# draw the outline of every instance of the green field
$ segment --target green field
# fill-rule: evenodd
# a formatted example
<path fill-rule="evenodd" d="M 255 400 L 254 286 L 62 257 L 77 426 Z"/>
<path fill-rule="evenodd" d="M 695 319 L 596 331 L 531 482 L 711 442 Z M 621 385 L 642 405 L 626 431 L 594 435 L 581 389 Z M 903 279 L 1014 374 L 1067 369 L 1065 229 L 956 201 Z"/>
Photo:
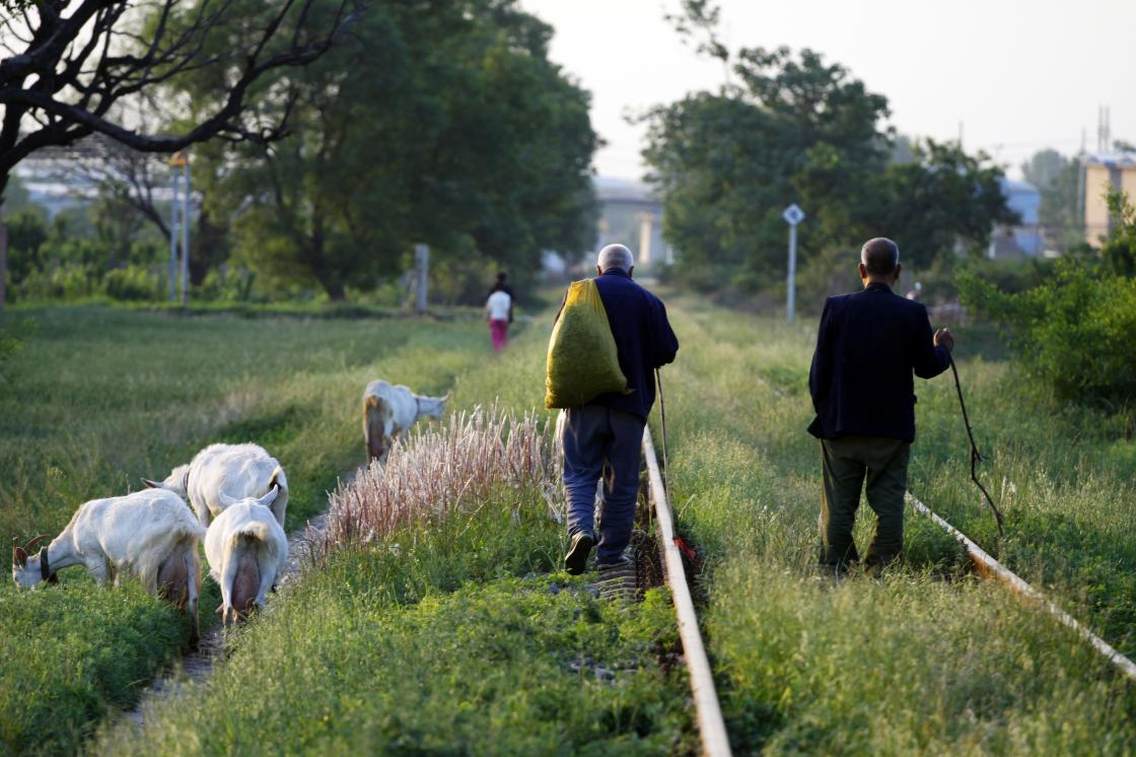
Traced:
<path fill-rule="evenodd" d="M 22 596 L 9 585 L 0 591 L 1 740 L 13 750 L 73 751 L 98 729 L 92 752 L 335 752 L 666 753 L 696 749 L 684 671 L 673 663 L 674 627 L 664 591 L 634 609 L 598 603 L 580 582 L 555 571 L 564 540 L 536 490 L 501 489 L 471 513 L 408 527 L 386 541 L 334 551 L 323 569 L 312 569 L 230 640 L 228 661 L 185 699 L 157 705 L 142 732 L 113 715 L 184 641 L 177 615 L 135 589 L 101 591 L 71 570 L 61 586 Z M 859 575 L 837 584 L 814 569 L 820 452 L 803 429 L 811 417 L 806 380 L 814 331 L 677 299 L 670 309 L 682 347 L 677 364 L 666 370 L 672 498 L 680 526 L 704 552 L 703 623 L 736 751 L 1130 753 L 1136 749 L 1136 695 L 1079 640 L 997 586 L 973 578 L 957 546 L 927 521 L 909 516 L 906 561 L 879 580 Z M 363 461 L 357 398 L 366 380 L 382 376 L 434 393 L 452 388 L 454 411 L 496 401 L 504 410 L 527 411 L 541 403 L 547 319 L 539 320 L 500 358 L 490 357 L 484 325 L 475 319 L 440 322 L 175 315 L 83 307 L 30 311 L 37 327 L 9 373 L 0 405 L 0 523 L 13 535 L 57 530 L 83 499 L 128 491 L 140 475 L 161 475 L 209 440 L 258 440 L 285 463 L 292 488 L 289 530 L 320 509 L 337 476 Z M 1002 545 L 967 476 L 968 450 L 949 375 L 917 385 L 919 433 L 909 479 L 913 492 L 1130 655 L 1134 650 L 1136 535 L 1135 446 L 1125 438 L 1126 418 L 1060 405 L 1015 371 L 984 334 L 963 331 L 956 351 L 980 445 L 990 458 L 982 473 L 1006 511 L 1008 537 Z M 42 639 L 43 624 L 66 624 L 68 631 Z M 51 699 L 18 696 L 21 691 L 53 691 Z M 866 507 L 859 539 L 872 524 Z"/>
<path fill-rule="evenodd" d="M 8 319 L 29 323 L 24 347 L 5 370 L 0 417 L 0 533 L 25 539 L 35 533 L 57 534 L 80 503 L 92 498 L 123 494 L 140 487 L 139 476 L 160 477 L 210 442 L 258 441 L 285 464 L 291 489 L 287 526 L 289 531 L 326 507 L 326 493 L 340 476 L 364 461 L 358 402 L 366 381 L 378 376 L 397 376 L 427 392 L 444 391 L 458 374 L 483 359 L 487 350 L 482 324 L 473 318 L 443 322 L 384 319 L 243 318 L 135 312 L 93 307 L 14 310 Z M 72 751 L 110 707 L 129 705 L 149 678 L 187 642 L 188 629 L 175 612 L 138 591 L 98 591 L 80 567 L 61 572 L 61 586 L 21 596 L 9 580 L 0 589 L 0 743 L 15 751 L 35 746 L 51 751 Z M 207 580 L 201 621 L 211 623 L 218 595 Z"/>
<path fill-rule="evenodd" d="M 819 445 L 803 431 L 812 416 L 806 378 L 816 331 L 811 323 L 795 327 L 703 307 L 689 308 L 679 315 L 680 361 L 666 373 L 671 424 L 671 484 L 679 520 L 710 553 L 705 621 L 732 738 L 739 751 L 965 752 L 1130 753 L 1136 746 L 1136 695 L 1088 646 L 999 587 L 969 576 L 959 549 L 927 520 L 908 516 L 907 562 L 878 581 L 861 575 L 837 584 L 814 568 L 820 472 Z M 917 384 L 919 429 L 909 483 L 914 493 L 1131 654 L 1136 588 L 1131 570 L 1136 558 L 1133 443 L 1124 440 L 1123 419 L 1058 405 L 1002 361 L 967 356 L 987 341 L 963 331 L 956 350 L 981 445 L 992 461 L 982 472 L 1004 504 L 1008 537 L 1003 548 L 968 476 L 969 450 L 949 374 Z M 873 516 L 864 505 L 857 538 L 866 540 Z"/>

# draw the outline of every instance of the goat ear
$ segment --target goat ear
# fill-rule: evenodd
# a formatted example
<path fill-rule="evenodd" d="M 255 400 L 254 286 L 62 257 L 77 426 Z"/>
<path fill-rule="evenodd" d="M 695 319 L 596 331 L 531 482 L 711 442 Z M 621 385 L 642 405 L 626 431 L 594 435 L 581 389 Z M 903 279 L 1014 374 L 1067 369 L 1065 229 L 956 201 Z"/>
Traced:
<path fill-rule="evenodd" d="M 268 507 L 275 501 L 279 493 L 279 486 L 274 482 L 272 488 L 267 493 L 257 500 L 258 504 Z"/>
<path fill-rule="evenodd" d="M 28 557 L 26 552 L 22 547 L 13 546 L 13 565 L 20 567 L 25 567 Z"/>
<path fill-rule="evenodd" d="M 162 483 L 152 480 L 145 478 L 141 478 L 142 481 L 146 488 L 157 489 L 164 488 Z"/>

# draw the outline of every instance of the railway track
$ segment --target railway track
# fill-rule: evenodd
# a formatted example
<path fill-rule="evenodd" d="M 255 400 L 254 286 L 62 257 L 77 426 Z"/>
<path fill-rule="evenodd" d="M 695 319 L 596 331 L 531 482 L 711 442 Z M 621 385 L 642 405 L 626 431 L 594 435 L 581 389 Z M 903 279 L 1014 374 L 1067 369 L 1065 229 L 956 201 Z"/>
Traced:
<path fill-rule="evenodd" d="M 691 593 L 687 583 L 680 550 L 677 545 L 673 517 L 653 445 L 650 427 L 644 429 L 642 447 L 648 473 L 649 488 L 648 492 L 656 517 L 659 547 L 662 553 L 666 582 L 671 591 L 685 663 L 688 669 L 698 728 L 704 753 L 710 757 L 728 757 L 731 753 L 729 742 L 710 666 L 703 642 Z"/>
<path fill-rule="evenodd" d="M 996 580 L 1010 588 L 1014 593 L 1038 607 L 1075 632 L 1130 680 L 1136 682 L 1136 664 L 1062 609 L 1038 590 L 987 553 L 972 540 L 914 496 L 908 491 L 907 498 L 916 512 L 929 518 L 964 547 L 977 572 L 985 578 Z"/>

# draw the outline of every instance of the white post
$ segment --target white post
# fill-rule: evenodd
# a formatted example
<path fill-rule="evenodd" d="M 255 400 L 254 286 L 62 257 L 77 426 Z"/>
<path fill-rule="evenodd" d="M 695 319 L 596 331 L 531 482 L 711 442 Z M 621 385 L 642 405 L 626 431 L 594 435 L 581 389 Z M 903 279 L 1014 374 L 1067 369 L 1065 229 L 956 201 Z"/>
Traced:
<path fill-rule="evenodd" d="M 416 312 L 421 315 L 427 312 L 427 306 L 428 269 L 429 261 L 429 246 L 421 243 L 415 246 L 415 258 L 417 279 L 416 296 Z"/>
<path fill-rule="evenodd" d="M 171 206 L 170 215 L 170 250 L 168 291 L 170 302 L 176 301 L 177 293 L 178 259 L 178 235 L 179 191 L 180 175 L 175 167 L 173 173 Z"/>
<path fill-rule="evenodd" d="M 184 189 L 182 219 L 182 233 L 181 288 L 181 303 L 183 307 L 188 305 L 189 273 L 189 238 L 190 216 L 190 197 L 191 193 L 190 182 L 190 170 L 187 158 L 184 164 Z"/>
<path fill-rule="evenodd" d="M 797 224 L 791 223 L 789 231 L 788 266 L 787 287 L 787 319 L 790 324 L 795 321 L 795 282 L 797 255 Z"/>
<path fill-rule="evenodd" d="M 783 210 L 782 217 L 790 227 L 789 234 L 788 266 L 787 279 L 787 322 L 792 323 L 795 319 L 795 284 L 797 249 L 797 226 L 805 217 L 805 213 L 794 203 Z"/>

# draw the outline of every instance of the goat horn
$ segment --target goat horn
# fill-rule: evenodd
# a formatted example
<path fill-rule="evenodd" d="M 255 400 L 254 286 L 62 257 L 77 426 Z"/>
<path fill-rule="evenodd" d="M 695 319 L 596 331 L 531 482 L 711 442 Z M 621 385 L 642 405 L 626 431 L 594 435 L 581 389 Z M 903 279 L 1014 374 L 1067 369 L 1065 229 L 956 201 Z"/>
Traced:
<path fill-rule="evenodd" d="M 24 546 L 24 550 L 30 554 L 33 550 L 34 546 L 47 536 L 45 534 L 41 534 L 34 537 Z"/>

